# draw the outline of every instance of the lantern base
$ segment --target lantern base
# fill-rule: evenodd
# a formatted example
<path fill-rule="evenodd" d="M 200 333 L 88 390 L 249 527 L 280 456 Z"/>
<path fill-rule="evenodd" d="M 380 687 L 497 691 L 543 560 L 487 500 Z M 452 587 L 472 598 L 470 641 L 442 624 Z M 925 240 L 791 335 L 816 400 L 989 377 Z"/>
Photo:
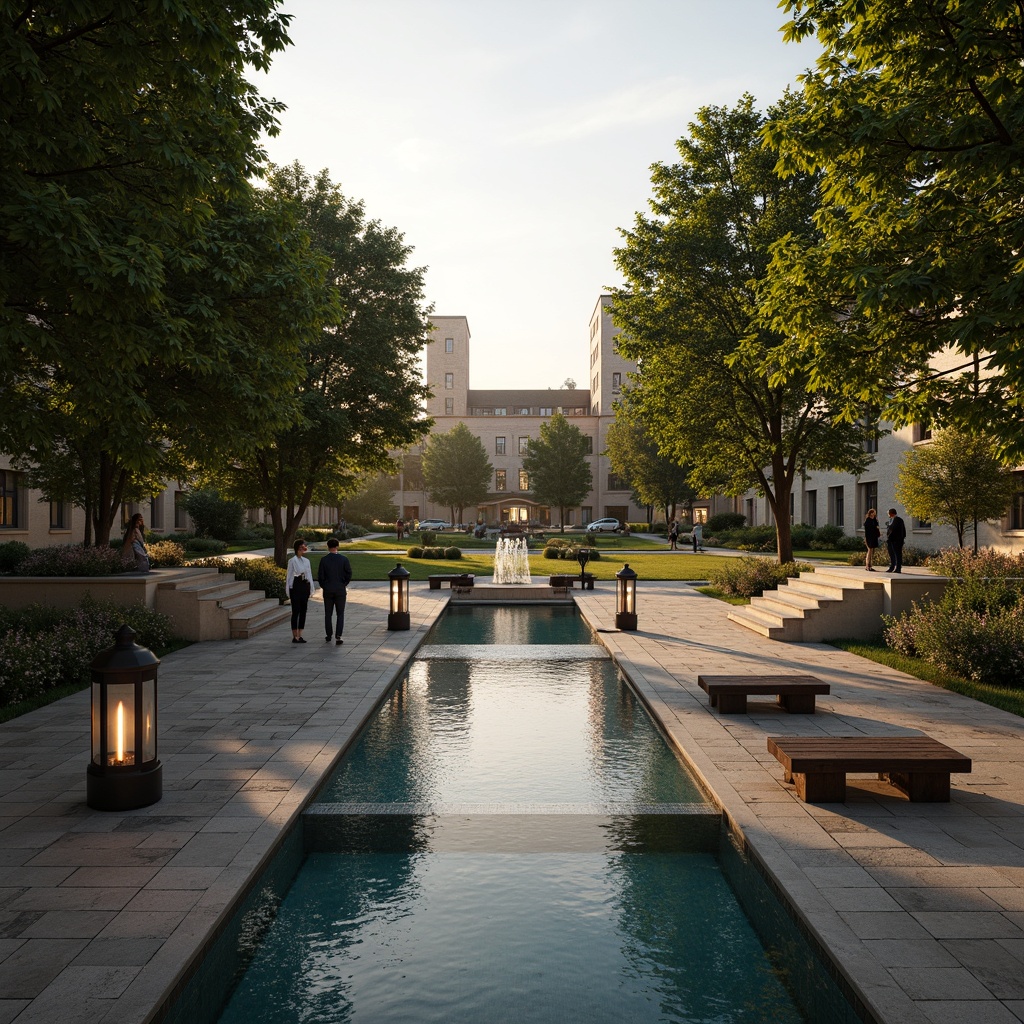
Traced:
<path fill-rule="evenodd" d="M 123 811 L 149 806 L 162 798 L 162 765 L 158 760 L 153 767 L 144 770 L 127 772 L 111 772 L 91 763 L 87 766 L 87 805 L 93 809 L 105 811 Z"/>
<path fill-rule="evenodd" d="M 411 626 L 410 612 L 388 613 L 387 629 L 391 631 L 409 630 Z"/>
<path fill-rule="evenodd" d="M 621 612 L 616 614 L 615 619 L 615 625 L 617 629 L 625 631 L 637 631 L 637 615 Z"/>

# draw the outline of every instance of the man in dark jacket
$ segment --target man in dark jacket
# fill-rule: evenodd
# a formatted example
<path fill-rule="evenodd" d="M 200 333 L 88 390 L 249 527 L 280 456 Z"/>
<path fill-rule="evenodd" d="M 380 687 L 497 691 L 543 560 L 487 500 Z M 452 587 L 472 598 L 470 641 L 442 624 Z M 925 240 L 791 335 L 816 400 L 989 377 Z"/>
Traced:
<path fill-rule="evenodd" d="M 332 537 L 327 540 L 328 554 L 321 559 L 318 570 L 318 582 L 322 590 L 325 612 L 326 643 L 330 641 L 333 633 L 337 645 L 343 645 L 344 617 L 347 587 L 352 578 L 352 569 L 348 558 L 338 552 L 339 542 L 337 538 Z M 336 609 L 338 622 L 333 626 L 333 614 Z"/>
<path fill-rule="evenodd" d="M 902 567 L 903 548 L 906 537 L 906 528 L 903 519 L 898 516 L 896 508 L 891 508 L 887 511 L 889 517 L 886 526 L 886 533 L 887 549 L 890 563 L 887 572 L 896 574 L 901 573 Z"/>

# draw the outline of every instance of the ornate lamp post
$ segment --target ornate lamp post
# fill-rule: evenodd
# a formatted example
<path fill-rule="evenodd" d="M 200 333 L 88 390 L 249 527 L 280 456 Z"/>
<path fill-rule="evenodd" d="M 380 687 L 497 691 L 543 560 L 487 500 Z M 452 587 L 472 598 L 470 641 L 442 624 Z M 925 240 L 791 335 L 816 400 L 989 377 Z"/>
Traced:
<path fill-rule="evenodd" d="M 98 654 L 91 664 L 92 687 L 91 710 L 92 757 L 87 769 L 87 804 L 94 809 L 118 811 L 143 807 L 158 801 L 162 795 L 162 766 L 157 756 L 157 669 L 160 661 L 150 650 L 134 643 L 135 631 L 124 624 L 117 633 L 115 646 Z"/>
<path fill-rule="evenodd" d="M 585 568 L 591 557 L 591 552 L 589 548 L 584 547 L 578 549 L 576 557 L 580 567 L 580 585 L 581 589 L 593 589 L 593 579 L 586 576 Z"/>
<path fill-rule="evenodd" d="M 390 588 L 390 602 L 387 629 L 393 631 L 410 629 L 409 592 L 409 584 L 410 574 L 400 563 L 396 563 L 396 567 L 388 573 Z"/>
<path fill-rule="evenodd" d="M 621 570 L 616 573 L 616 609 L 615 624 L 616 628 L 626 631 L 633 631 L 637 629 L 636 599 L 636 591 L 637 575 L 626 562 Z"/>

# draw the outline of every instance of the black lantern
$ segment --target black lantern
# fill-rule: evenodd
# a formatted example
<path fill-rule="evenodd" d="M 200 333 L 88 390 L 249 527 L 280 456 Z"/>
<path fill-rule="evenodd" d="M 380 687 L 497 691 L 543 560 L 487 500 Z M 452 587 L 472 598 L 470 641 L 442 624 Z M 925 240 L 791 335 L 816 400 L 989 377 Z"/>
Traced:
<path fill-rule="evenodd" d="M 409 585 L 410 573 L 398 562 L 395 568 L 389 572 L 388 576 L 390 585 L 390 602 L 387 629 L 393 631 L 410 629 L 409 592 Z"/>
<path fill-rule="evenodd" d="M 580 566 L 580 583 L 581 589 L 593 589 L 593 577 L 585 572 L 586 566 L 591 558 L 591 550 L 585 546 L 577 550 L 576 558 Z"/>
<path fill-rule="evenodd" d="M 125 624 L 117 633 L 115 646 L 98 654 L 91 664 L 91 745 L 92 755 L 87 770 L 87 802 L 89 807 L 100 810 L 122 811 L 148 806 L 162 797 L 162 766 L 157 756 L 157 669 L 160 661 L 150 650 L 134 643 L 135 631 Z"/>
<path fill-rule="evenodd" d="M 636 598 L 636 589 L 637 575 L 626 563 L 616 574 L 616 608 L 615 627 L 621 630 L 632 631 L 637 629 Z"/>

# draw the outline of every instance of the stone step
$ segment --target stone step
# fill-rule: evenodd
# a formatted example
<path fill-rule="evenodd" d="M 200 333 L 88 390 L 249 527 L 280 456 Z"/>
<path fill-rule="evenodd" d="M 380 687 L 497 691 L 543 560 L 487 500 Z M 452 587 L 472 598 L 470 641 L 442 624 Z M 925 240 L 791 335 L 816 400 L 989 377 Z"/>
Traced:
<path fill-rule="evenodd" d="M 158 589 L 165 590 L 190 590 L 195 587 L 214 581 L 220 580 L 223 575 L 216 569 L 196 569 L 177 574 L 175 578 L 159 582 Z"/>
<path fill-rule="evenodd" d="M 762 612 L 751 605 L 746 606 L 736 606 L 730 609 L 728 618 L 772 640 L 782 641 L 799 642 L 801 627 L 799 620 L 793 619 L 787 620 L 781 616 Z"/>
<path fill-rule="evenodd" d="M 291 606 L 281 604 L 276 598 L 270 599 L 264 598 L 233 613 L 230 618 L 230 635 L 232 639 L 246 639 L 283 622 L 291 620 Z M 261 595 L 262 591 L 252 592 Z"/>
<path fill-rule="evenodd" d="M 218 585 L 194 591 L 198 601 L 216 601 L 223 607 L 227 607 L 227 602 L 239 596 L 251 593 L 248 581 L 237 581 L 234 576 L 222 576 L 221 581 Z"/>
<path fill-rule="evenodd" d="M 242 581 L 244 585 L 244 590 L 240 590 L 230 596 L 219 601 L 218 606 L 232 613 L 239 609 L 243 609 L 252 604 L 266 599 L 265 592 L 260 590 L 251 590 L 247 582 Z"/>

